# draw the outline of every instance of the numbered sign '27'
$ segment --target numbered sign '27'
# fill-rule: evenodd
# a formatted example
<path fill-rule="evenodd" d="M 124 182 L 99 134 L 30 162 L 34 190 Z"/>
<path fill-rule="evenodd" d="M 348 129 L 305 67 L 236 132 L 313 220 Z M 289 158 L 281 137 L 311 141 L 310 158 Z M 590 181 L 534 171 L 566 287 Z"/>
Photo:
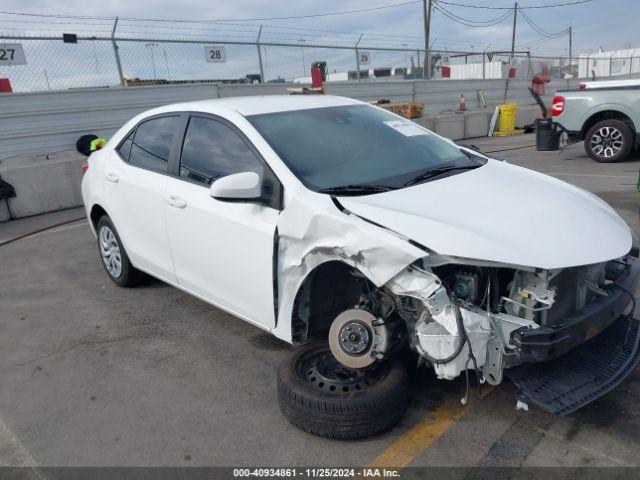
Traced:
<path fill-rule="evenodd" d="M 224 46 L 205 46 L 205 58 L 207 62 L 212 63 L 226 63 L 226 52 Z"/>
<path fill-rule="evenodd" d="M 26 65 L 26 60 L 23 49 L 21 44 L 17 43 L 13 44 L 0 44 L 0 66 L 22 65 Z"/>

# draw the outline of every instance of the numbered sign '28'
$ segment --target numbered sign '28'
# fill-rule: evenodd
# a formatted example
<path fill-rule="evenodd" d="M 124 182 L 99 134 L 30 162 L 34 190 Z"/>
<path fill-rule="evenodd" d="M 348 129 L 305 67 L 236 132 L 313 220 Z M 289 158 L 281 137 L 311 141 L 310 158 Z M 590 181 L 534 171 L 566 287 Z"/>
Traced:
<path fill-rule="evenodd" d="M 205 46 L 205 58 L 207 62 L 212 63 L 226 63 L 226 52 L 224 46 Z"/>

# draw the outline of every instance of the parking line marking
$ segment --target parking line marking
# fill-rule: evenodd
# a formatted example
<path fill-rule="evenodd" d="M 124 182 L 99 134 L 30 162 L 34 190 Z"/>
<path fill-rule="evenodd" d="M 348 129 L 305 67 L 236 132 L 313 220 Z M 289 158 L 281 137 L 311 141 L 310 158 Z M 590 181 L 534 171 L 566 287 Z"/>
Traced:
<path fill-rule="evenodd" d="M 439 438 L 458 420 L 472 410 L 474 404 L 461 405 L 458 399 L 446 402 L 416 424 L 407 432 L 395 441 L 379 455 L 368 464 L 365 468 L 403 468 L 410 464 L 419 454 L 425 450 Z M 493 387 L 485 386 L 480 394 L 482 398 L 488 395 Z"/>
<path fill-rule="evenodd" d="M 27 467 L 24 473 L 26 479 L 45 480 L 45 478 L 39 470 L 33 457 L 24 445 L 5 423 L 0 418 L 0 466 L 13 467 Z"/>

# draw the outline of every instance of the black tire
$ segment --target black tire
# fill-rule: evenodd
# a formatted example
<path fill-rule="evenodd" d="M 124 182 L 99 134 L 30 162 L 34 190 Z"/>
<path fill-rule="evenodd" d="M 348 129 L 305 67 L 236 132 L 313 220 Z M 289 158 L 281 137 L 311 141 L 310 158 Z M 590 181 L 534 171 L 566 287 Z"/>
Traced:
<path fill-rule="evenodd" d="M 137 269 L 132 265 L 121 241 L 117 230 L 108 216 L 104 215 L 98 221 L 96 227 L 96 233 L 98 237 L 98 248 L 102 264 L 110 279 L 117 285 L 121 287 L 128 287 L 136 285 L 145 278 L 145 274 Z M 101 233 L 104 227 L 111 232 L 119 250 L 121 265 L 120 271 L 116 276 L 108 267 L 105 259 L 102 253 L 101 240 Z"/>
<path fill-rule="evenodd" d="M 326 377 L 315 378 L 311 372 L 321 372 L 322 365 L 330 365 L 334 362 L 339 365 L 331 353 L 328 345 L 323 342 L 295 348 L 281 365 L 278 371 L 278 400 L 281 411 L 292 424 L 306 432 L 326 438 L 344 440 L 365 438 L 380 434 L 390 429 L 402 419 L 408 406 L 408 375 L 405 367 L 399 358 L 392 357 L 389 361 L 377 363 L 367 369 L 354 371 L 341 367 L 344 372 L 357 375 L 355 379 L 341 378 L 337 381 L 324 382 Z"/>
<path fill-rule="evenodd" d="M 621 120 L 607 119 L 596 123 L 589 129 L 585 137 L 584 143 L 586 152 L 591 158 L 600 163 L 612 163 L 622 161 L 629 155 L 633 148 L 634 139 L 633 134 L 629 126 Z M 597 152 L 598 148 L 596 148 L 598 144 L 592 145 L 592 140 L 602 137 L 596 134 L 603 128 L 607 128 L 617 130 L 620 134 L 615 140 L 619 139 L 623 144 L 616 153 L 611 155 L 606 156 L 604 152 Z M 611 141 L 610 138 L 605 141 Z"/>

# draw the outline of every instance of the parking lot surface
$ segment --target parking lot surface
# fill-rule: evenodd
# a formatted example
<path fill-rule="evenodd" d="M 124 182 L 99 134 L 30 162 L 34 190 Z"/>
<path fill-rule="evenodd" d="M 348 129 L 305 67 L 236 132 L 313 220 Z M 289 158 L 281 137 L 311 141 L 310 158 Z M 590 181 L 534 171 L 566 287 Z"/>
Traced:
<path fill-rule="evenodd" d="M 266 466 L 304 465 L 359 466 L 640 466 L 640 372 L 636 372 L 612 392 L 569 417 L 557 418 L 534 409 L 524 412 L 515 410 L 515 388 L 508 381 L 497 387 L 484 389 L 484 399 L 460 406 L 464 381 L 440 382 L 426 369 L 411 368 L 411 403 L 407 416 L 390 433 L 365 441 L 339 442 L 318 438 L 297 430 L 282 417 L 277 406 L 275 372 L 289 347 L 268 334 L 160 281 L 149 279 L 136 288 L 120 289 L 110 282 L 101 265 L 96 244 L 85 221 L 77 221 L 0 247 L 0 465 L 53 466 L 179 466 L 183 465 Z M 516 164 L 546 173 L 589 190 L 609 202 L 640 233 L 635 187 L 639 158 L 618 164 L 598 164 L 586 157 L 580 144 L 558 152 L 535 152 L 533 135 L 519 137 L 465 141 Z M 0 240 L 82 213 L 78 210 L 59 214 L 54 221 L 46 216 L 0 225 Z M 522 205 L 523 216 L 537 213 Z"/>

